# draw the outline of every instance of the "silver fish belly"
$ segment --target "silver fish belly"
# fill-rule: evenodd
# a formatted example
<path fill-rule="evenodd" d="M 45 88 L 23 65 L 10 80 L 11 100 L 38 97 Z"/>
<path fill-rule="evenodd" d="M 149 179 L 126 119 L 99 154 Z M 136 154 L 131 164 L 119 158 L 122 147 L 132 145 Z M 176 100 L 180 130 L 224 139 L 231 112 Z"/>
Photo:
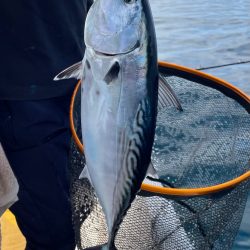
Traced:
<path fill-rule="evenodd" d="M 146 77 L 148 69 L 148 59 L 145 55 L 145 48 L 141 47 L 128 54 L 113 57 L 98 54 L 90 48 L 86 50 L 85 59 L 85 69 L 82 90 L 81 104 L 82 134 L 85 147 L 85 154 L 87 166 L 90 178 L 105 214 L 110 235 L 115 229 L 134 198 L 146 173 L 150 160 L 154 134 L 156 107 L 151 107 L 151 105 L 156 105 L 157 100 L 152 101 L 153 97 L 147 96 L 154 94 L 157 99 L 157 93 L 151 93 L 147 88 L 147 81 Z"/>

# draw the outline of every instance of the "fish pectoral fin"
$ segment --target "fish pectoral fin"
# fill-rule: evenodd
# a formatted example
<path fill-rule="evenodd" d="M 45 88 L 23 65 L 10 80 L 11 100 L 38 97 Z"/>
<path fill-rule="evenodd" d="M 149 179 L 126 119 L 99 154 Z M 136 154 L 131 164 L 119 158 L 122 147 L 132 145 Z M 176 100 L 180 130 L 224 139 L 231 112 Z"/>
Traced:
<path fill-rule="evenodd" d="M 104 78 L 104 80 L 108 85 L 114 80 L 118 77 L 120 71 L 120 67 L 119 62 L 116 61 L 111 67 Z"/>
<path fill-rule="evenodd" d="M 61 72 L 56 76 L 55 76 L 54 80 L 56 81 L 66 79 L 73 78 L 80 79 L 82 78 L 83 70 L 83 65 L 82 61 L 79 62 L 67 68 Z"/>
<path fill-rule="evenodd" d="M 88 179 L 91 185 L 93 186 L 92 183 L 89 173 L 87 166 L 85 165 L 79 177 L 79 179 L 84 179 L 84 178 Z"/>
<path fill-rule="evenodd" d="M 178 98 L 171 87 L 168 83 L 166 79 L 160 74 L 159 75 L 159 80 L 158 99 L 158 111 L 165 107 L 173 105 L 175 107 L 180 111 L 183 111 L 183 109 L 180 102 Z"/>

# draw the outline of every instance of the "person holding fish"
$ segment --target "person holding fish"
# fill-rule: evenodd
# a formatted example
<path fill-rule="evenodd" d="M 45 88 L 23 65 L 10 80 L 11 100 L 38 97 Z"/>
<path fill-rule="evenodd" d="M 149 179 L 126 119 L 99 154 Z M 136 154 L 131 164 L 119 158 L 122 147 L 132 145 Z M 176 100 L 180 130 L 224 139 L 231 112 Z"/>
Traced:
<path fill-rule="evenodd" d="M 0 5 L 1 12 L 0 19 L 0 62 L 1 66 L 0 75 L 0 140 L 9 162 L 18 181 L 19 186 L 18 201 L 10 208 L 17 220 L 19 226 L 27 241 L 26 250 L 71 250 L 75 248 L 74 235 L 71 216 L 71 206 L 69 200 L 69 183 L 67 175 L 69 158 L 70 135 L 68 114 L 70 99 L 76 80 L 67 80 L 63 83 L 54 83 L 53 76 L 68 65 L 82 58 L 84 54 L 83 34 L 85 17 L 92 1 L 88 0 L 83 1 L 77 0 L 67 1 L 63 0 L 39 1 L 24 0 L 20 1 L 1 0 Z"/>

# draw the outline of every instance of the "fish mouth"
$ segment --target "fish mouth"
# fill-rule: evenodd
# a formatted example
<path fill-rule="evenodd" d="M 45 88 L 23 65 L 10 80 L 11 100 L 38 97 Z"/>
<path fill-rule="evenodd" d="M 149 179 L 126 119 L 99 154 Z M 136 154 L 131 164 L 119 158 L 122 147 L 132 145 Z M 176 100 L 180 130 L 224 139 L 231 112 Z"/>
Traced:
<path fill-rule="evenodd" d="M 101 56 L 112 57 L 118 55 L 122 54 L 121 53 L 117 54 L 110 54 L 98 51 L 94 50 L 96 54 Z"/>
<path fill-rule="evenodd" d="M 107 57 L 111 57 L 120 55 L 124 55 L 128 54 L 132 52 L 138 48 L 140 47 L 140 41 L 138 40 L 134 46 L 130 49 L 129 50 L 124 52 L 114 53 L 110 52 L 110 53 L 102 51 L 96 50 L 93 48 L 93 49 L 97 55 L 105 56 Z"/>

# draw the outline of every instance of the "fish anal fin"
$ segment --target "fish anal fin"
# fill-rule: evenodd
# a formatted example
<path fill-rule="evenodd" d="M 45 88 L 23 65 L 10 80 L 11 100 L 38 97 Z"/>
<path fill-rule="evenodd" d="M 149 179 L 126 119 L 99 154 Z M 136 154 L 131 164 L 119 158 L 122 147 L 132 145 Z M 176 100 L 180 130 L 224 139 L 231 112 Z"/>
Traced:
<path fill-rule="evenodd" d="M 173 106 L 177 108 L 179 111 L 183 111 L 183 109 L 180 102 L 178 98 L 171 87 L 168 83 L 166 79 L 160 74 L 159 75 L 159 80 L 158 99 L 158 110 L 162 110 L 161 109 L 169 106 Z"/>
<path fill-rule="evenodd" d="M 61 72 L 57 75 L 55 76 L 54 80 L 56 81 L 66 79 L 73 78 L 80 79 L 82 78 L 83 70 L 83 65 L 82 61 L 80 61 L 67 68 Z"/>

